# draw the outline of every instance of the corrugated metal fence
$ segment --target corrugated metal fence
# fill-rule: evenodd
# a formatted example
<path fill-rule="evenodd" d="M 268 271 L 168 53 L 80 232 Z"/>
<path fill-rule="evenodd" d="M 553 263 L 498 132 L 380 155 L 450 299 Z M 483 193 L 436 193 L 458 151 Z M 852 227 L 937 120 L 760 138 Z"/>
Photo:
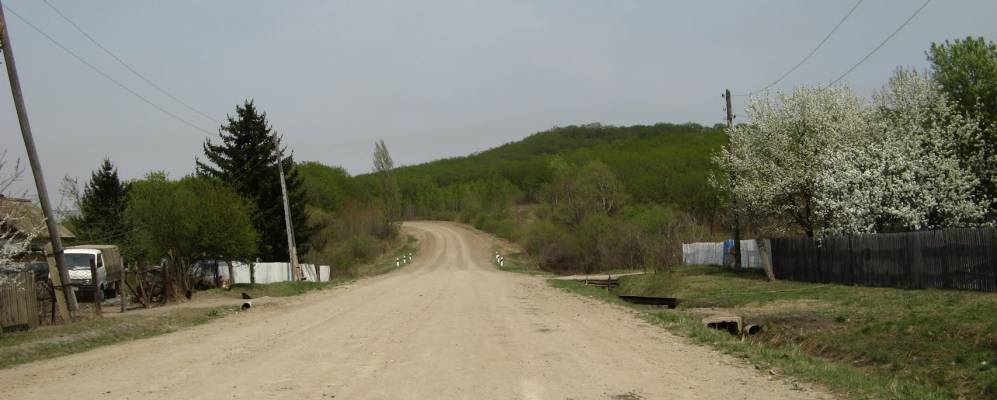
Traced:
<path fill-rule="evenodd" d="M 34 275 L 32 271 L 0 276 L 0 327 L 7 330 L 14 329 L 31 329 L 36 327 L 39 321 L 38 301 L 36 297 Z"/>
<path fill-rule="evenodd" d="M 771 239 L 773 268 L 776 278 L 811 282 L 918 289 L 925 288 L 938 288 L 983 291 L 997 291 L 997 235 L 994 228 L 952 229 L 932 231 L 828 237 L 819 240 L 804 238 Z"/>
<path fill-rule="evenodd" d="M 253 282 L 262 284 L 292 281 L 292 269 L 290 263 L 282 262 L 259 262 L 253 263 L 252 278 L 250 272 L 250 265 L 243 263 L 237 262 L 233 264 L 234 280 L 229 280 L 233 283 L 240 284 Z M 325 282 L 330 280 L 330 267 L 325 265 L 318 266 L 311 264 L 299 264 L 302 271 L 304 280 L 314 282 Z M 219 262 L 219 274 L 229 281 L 227 263 L 223 262 Z M 315 276 L 317 271 L 320 276 Z"/>
<path fill-rule="evenodd" d="M 731 250 L 734 243 L 733 239 L 722 242 L 705 242 L 682 244 L 683 258 L 683 264 L 692 265 L 702 264 L 703 265 L 716 265 L 720 266 L 729 265 L 733 265 L 733 255 Z M 757 241 L 753 239 L 741 241 L 741 262 L 742 268 L 753 269 L 762 269 L 763 267 L 761 256 L 758 250 Z"/>

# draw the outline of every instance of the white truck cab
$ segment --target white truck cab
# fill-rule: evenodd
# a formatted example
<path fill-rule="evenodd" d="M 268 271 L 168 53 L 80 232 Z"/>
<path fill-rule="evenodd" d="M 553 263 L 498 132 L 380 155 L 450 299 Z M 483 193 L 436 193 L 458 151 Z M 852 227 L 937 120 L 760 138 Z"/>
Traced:
<path fill-rule="evenodd" d="M 65 248 L 64 255 L 71 282 L 82 289 L 87 290 L 99 289 L 111 296 L 120 283 L 120 273 L 122 266 L 120 253 L 115 245 L 84 245 Z M 91 266 L 95 267 L 97 273 L 96 286 L 91 270 Z"/>

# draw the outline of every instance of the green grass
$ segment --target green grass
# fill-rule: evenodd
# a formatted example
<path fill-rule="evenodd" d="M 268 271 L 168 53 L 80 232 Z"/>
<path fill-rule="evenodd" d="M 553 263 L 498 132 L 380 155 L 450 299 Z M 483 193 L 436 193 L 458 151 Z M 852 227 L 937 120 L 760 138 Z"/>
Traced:
<path fill-rule="evenodd" d="M 834 392 L 854 398 L 898 399 L 995 398 L 997 392 L 997 294 L 933 290 L 907 290 L 826 285 L 783 281 L 767 282 L 762 275 L 750 272 L 734 273 L 714 267 L 682 266 L 668 272 L 621 278 L 619 288 L 612 292 L 574 282 L 550 281 L 551 285 L 589 296 L 620 303 L 615 294 L 627 294 L 677 297 L 683 301 L 677 310 L 664 310 L 643 306 L 628 305 L 641 311 L 650 320 L 692 339 L 746 359 L 762 368 L 775 368 L 786 374 L 825 385 Z M 747 322 L 764 324 L 764 332 L 745 340 L 703 327 L 700 320 L 704 308 L 724 310 L 744 317 Z"/>
<path fill-rule="evenodd" d="M 31 331 L 3 334 L 0 338 L 0 368 L 6 368 L 17 365 L 81 352 L 104 346 L 127 341 L 155 336 L 206 323 L 235 311 L 236 307 L 216 307 L 214 308 L 177 308 L 163 313 L 152 315 L 137 314 L 111 318 L 99 318 L 81 321 L 71 324 L 44 326 Z"/>
<path fill-rule="evenodd" d="M 339 282 L 333 281 L 331 282 L 284 282 L 265 284 L 239 284 L 233 285 L 231 290 L 227 293 L 237 297 L 243 293 L 247 294 L 254 298 L 267 296 L 272 297 L 286 297 L 300 295 L 315 290 L 321 290 L 335 285 Z M 210 289 L 213 291 L 222 291 L 222 289 Z"/>
<path fill-rule="evenodd" d="M 510 272 L 521 273 L 538 276 L 552 276 L 549 272 L 543 271 L 536 267 L 535 268 L 536 263 L 532 262 L 527 254 L 520 252 L 513 252 L 515 253 L 502 254 L 504 258 L 504 265 L 500 266 L 493 259 L 492 262 L 499 270 Z M 493 252 L 499 250 L 498 246 L 493 246 Z"/>
<path fill-rule="evenodd" d="M 414 258 L 418 251 L 418 240 L 412 235 L 407 235 L 403 244 L 390 253 L 381 256 L 374 262 L 357 268 L 357 272 L 358 276 L 371 276 L 386 273 L 396 269 L 395 260 L 407 254 L 411 254 Z M 406 267 L 403 264 L 401 268 Z"/>

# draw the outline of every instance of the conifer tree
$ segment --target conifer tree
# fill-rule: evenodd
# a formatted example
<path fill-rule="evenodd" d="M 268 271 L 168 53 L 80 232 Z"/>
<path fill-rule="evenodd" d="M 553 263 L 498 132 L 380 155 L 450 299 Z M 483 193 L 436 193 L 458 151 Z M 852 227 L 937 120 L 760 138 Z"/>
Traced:
<path fill-rule="evenodd" d="M 253 214 L 253 224 L 260 234 L 258 246 L 260 256 L 266 261 L 284 260 L 288 259 L 288 252 L 280 185 L 277 164 L 277 151 L 280 141 L 267 120 L 266 113 L 258 110 L 252 101 L 247 101 L 236 107 L 236 116 L 228 116 L 227 123 L 221 126 L 219 133 L 220 142 L 216 144 L 209 139 L 204 142 L 205 162 L 197 161 L 198 174 L 218 179 L 232 187 L 255 206 Z M 307 251 L 307 245 L 311 230 L 306 226 L 305 195 L 302 184 L 291 155 L 286 155 L 282 160 L 285 173 L 292 220 L 298 252 L 302 254 Z"/>
<path fill-rule="evenodd" d="M 123 214 L 126 204 L 126 188 L 119 179 L 116 167 L 106 157 L 99 168 L 92 172 L 91 178 L 78 200 L 79 214 L 70 221 L 78 238 L 85 241 L 105 243 L 119 243 L 124 240 L 127 230 L 124 225 Z"/>

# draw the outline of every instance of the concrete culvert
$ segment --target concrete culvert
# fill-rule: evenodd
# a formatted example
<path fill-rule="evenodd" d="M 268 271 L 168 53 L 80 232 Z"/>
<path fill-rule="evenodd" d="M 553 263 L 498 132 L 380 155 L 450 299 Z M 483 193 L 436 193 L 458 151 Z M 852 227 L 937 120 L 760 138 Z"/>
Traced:
<path fill-rule="evenodd" d="M 753 335 L 761 332 L 763 328 L 762 327 L 761 325 L 750 324 L 745 327 L 743 332 L 748 335 Z"/>
<path fill-rule="evenodd" d="M 248 301 L 244 302 L 240 307 L 242 311 L 244 311 L 249 310 L 252 306 L 252 302 Z"/>

